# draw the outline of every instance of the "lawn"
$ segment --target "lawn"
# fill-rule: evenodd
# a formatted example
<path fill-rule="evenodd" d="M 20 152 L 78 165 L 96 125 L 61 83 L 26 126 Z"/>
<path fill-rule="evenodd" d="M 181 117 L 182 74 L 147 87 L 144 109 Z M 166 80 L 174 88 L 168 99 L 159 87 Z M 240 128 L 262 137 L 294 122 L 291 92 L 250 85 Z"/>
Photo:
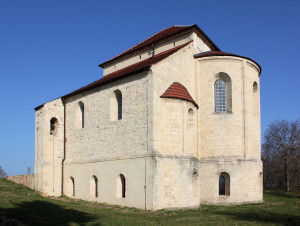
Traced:
<path fill-rule="evenodd" d="M 171 210 L 173 211 L 162 210 L 153 212 L 140 210 L 133 208 L 114 206 L 79 200 L 75 200 L 64 197 L 56 198 L 43 197 L 39 193 L 21 185 L 8 181 L 4 179 L 0 179 L 0 226 L 5 222 L 9 225 L 109 225 L 300 225 L 300 197 L 292 192 L 266 191 L 264 194 L 264 203 L 229 206 L 224 206 L 202 205 L 200 209 L 184 210 Z"/>

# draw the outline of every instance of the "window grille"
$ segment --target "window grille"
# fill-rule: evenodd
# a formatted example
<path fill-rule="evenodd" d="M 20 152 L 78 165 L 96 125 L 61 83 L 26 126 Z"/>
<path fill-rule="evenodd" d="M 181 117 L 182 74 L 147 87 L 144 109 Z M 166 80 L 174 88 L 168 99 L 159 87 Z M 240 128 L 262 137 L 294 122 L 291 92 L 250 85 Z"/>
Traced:
<path fill-rule="evenodd" d="M 220 79 L 216 81 L 215 86 L 215 112 L 217 113 L 221 112 L 225 112 L 227 111 L 226 104 L 226 84 L 224 80 Z"/>

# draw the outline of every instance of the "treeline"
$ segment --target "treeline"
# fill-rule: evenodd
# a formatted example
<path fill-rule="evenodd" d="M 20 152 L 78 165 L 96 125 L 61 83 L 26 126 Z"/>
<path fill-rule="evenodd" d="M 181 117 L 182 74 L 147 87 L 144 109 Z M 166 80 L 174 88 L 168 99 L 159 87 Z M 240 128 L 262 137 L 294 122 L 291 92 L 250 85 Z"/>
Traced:
<path fill-rule="evenodd" d="M 1 168 L 1 165 L 0 168 L 0 178 L 6 177 L 7 175 L 5 171 Z"/>
<path fill-rule="evenodd" d="M 264 184 L 264 188 L 276 188 L 283 189 L 287 191 L 296 189 L 299 190 L 300 188 L 300 119 L 290 122 L 285 120 L 277 121 L 273 122 L 267 129 L 264 135 L 264 142 L 262 145 L 262 152 Z"/>

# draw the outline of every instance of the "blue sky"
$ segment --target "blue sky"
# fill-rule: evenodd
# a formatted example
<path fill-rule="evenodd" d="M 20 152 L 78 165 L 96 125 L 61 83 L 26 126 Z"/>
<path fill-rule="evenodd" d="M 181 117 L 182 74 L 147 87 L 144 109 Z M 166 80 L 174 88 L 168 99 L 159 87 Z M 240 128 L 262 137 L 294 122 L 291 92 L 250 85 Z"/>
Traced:
<path fill-rule="evenodd" d="M 34 107 L 61 96 L 98 79 L 102 76 L 102 70 L 96 65 L 105 61 L 159 31 L 173 25 L 184 25 L 197 24 L 216 44 L 223 51 L 245 56 L 252 58 L 262 66 L 261 83 L 261 110 L 262 134 L 271 122 L 278 119 L 295 120 L 300 117 L 300 97 L 299 93 L 300 75 L 299 71 L 300 59 L 299 43 L 300 37 L 300 1 L 294 0 L 269 0 L 248 1 L 244 0 L 178 1 L 161 0 L 157 1 L 118 1 L 42 0 L 0 0 L 0 72 L 1 80 L 0 99 L 1 103 L 0 158 L 0 166 L 10 175 L 27 173 L 27 166 L 34 168 Z"/>

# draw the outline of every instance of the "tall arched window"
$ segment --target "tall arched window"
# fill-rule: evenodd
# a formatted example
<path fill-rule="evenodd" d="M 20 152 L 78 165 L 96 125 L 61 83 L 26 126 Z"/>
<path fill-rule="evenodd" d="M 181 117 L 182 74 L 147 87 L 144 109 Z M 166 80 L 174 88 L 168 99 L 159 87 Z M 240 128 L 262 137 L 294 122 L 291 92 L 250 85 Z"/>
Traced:
<path fill-rule="evenodd" d="M 254 93 L 258 91 L 258 85 L 256 81 L 253 83 L 253 91 Z"/>
<path fill-rule="evenodd" d="M 78 104 L 79 108 L 79 119 L 80 127 L 83 128 L 84 128 L 84 104 L 81 100 Z"/>
<path fill-rule="evenodd" d="M 110 105 L 111 103 L 110 110 L 111 108 L 110 115 L 111 121 L 120 120 L 122 119 L 122 94 L 120 90 L 115 90 L 112 95 L 111 98 Z"/>
<path fill-rule="evenodd" d="M 198 178 L 198 173 L 195 171 L 194 170 L 192 177 L 192 181 L 193 191 L 193 195 L 197 195 L 198 193 L 198 182 L 197 184 Z"/>
<path fill-rule="evenodd" d="M 219 177 L 219 195 L 223 195 L 228 196 L 230 195 L 230 177 L 228 173 L 224 172 L 222 172 Z"/>
<path fill-rule="evenodd" d="M 257 82 L 255 81 L 253 84 L 253 115 L 257 117 L 259 116 L 259 101 L 258 86 Z"/>
<path fill-rule="evenodd" d="M 221 72 L 216 75 L 216 81 L 214 85 L 215 105 L 215 112 L 218 113 L 228 113 L 232 111 L 232 101 L 231 84 L 231 80 L 228 74 Z"/>
<path fill-rule="evenodd" d="M 71 192 L 72 196 L 75 196 L 75 181 L 73 177 L 70 177 L 71 187 Z"/>
<path fill-rule="evenodd" d="M 120 91 L 116 93 L 117 104 L 118 108 L 118 120 L 121 120 L 122 118 L 122 95 Z"/>
<path fill-rule="evenodd" d="M 94 175 L 93 175 L 90 182 L 90 193 L 91 197 L 96 197 L 97 199 L 98 195 L 98 178 Z"/>
<path fill-rule="evenodd" d="M 125 178 L 123 174 L 120 174 L 120 178 L 122 187 L 122 198 L 125 198 L 126 188 L 126 182 Z"/>
<path fill-rule="evenodd" d="M 190 108 L 188 111 L 188 129 L 192 129 L 194 125 L 194 111 Z"/>
<path fill-rule="evenodd" d="M 226 84 L 224 80 L 222 79 L 220 79 L 216 81 L 215 86 L 215 112 L 227 112 L 226 101 Z"/>
<path fill-rule="evenodd" d="M 58 121 L 54 116 L 52 119 L 51 117 L 50 124 L 50 135 L 56 135 L 57 133 Z"/>

